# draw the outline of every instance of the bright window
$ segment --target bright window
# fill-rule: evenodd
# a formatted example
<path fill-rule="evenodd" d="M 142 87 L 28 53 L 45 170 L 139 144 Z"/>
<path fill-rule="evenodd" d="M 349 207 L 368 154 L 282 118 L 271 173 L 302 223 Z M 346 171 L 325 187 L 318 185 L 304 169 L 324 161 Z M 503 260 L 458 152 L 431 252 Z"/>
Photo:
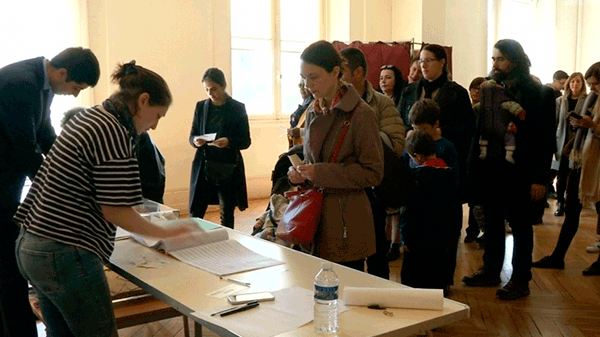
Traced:
<path fill-rule="evenodd" d="M 557 69 L 555 53 L 553 52 L 556 48 L 556 27 L 555 2 L 548 0 L 502 0 L 497 7 L 498 13 L 496 20 L 497 24 L 497 39 L 513 39 L 517 41 L 522 45 L 532 64 L 530 72 L 542 79 L 544 83 L 552 79 L 552 75 Z"/>
<path fill-rule="evenodd" d="M 0 68 L 12 63 L 27 59 L 43 56 L 50 59 L 66 48 L 76 46 L 87 46 L 87 0 L 19 0 L 17 1 L 4 1 L 0 7 L 0 37 L 0 45 L 3 49 L 0 53 Z M 53 126 L 57 134 L 62 130 L 60 123 L 64 112 L 76 106 L 89 106 L 92 102 L 91 90 L 85 90 L 77 97 L 55 95 L 51 107 L 51 117 Z M 20 200 L 23 200 L 29 190 L 30 182 L 28 178 Z"/>
<path fill-rule="evenodd" d="M 301 1 L 289 0 L 231 0 L 231 22 L 232 94 L 235 99 L 245 103 L 249 116 L 263 116 L 281 118 L 290 115 L 302 100 L 297 86 L 300 80 L 300 62 L 299 57 L 304 48 L 320 38 L 320 19 L 321 0 L 305 0 Z"/>

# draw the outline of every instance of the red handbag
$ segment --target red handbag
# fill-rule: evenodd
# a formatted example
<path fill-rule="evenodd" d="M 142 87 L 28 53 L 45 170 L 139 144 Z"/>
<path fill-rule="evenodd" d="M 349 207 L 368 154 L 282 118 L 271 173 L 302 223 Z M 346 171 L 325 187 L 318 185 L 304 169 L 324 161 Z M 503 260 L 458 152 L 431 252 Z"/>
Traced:
<path fill-rule="evenodd" d="M 286 192 L 285 195 L 290 201 L 277 227 L 276 236 L 288 244 L 295 244 L 306 245 L 312 243 L 319 222 L 321 217 L 323 198 L 324 195 L 322 191 L 317 189 L 302 190 Z"/>
<path fill-rule="evenodd" d="M 321 219 L 323 198 L 325 193 L 320 188 L 309 189 L 294 191 L 285 193 L 285 195 L 290 201 L 277 227 L 276 234 L 277 238 L 288 244 L 294 244 L 307 245 L 312 243 L 319 223 Z M 343 123 L 344 127 L 339 140 L 330 162 L 335 162 L 352 117 L 351 111 L 346 117 Z"/>

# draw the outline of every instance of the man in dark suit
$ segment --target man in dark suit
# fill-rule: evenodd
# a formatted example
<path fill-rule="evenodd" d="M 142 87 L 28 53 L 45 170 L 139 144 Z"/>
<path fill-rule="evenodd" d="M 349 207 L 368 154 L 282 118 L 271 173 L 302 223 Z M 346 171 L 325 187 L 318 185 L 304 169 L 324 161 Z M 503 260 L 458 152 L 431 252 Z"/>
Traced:
<path fill-rule="evenodd" d="M 71 95 L 76 97 L 80 91 L 97 84 L 100 75 L 99 62 L 91 50 L 79 47 L 66 49 L 50 60 L 41 57 L 17 62 L 0 69 L 0 265 L 0 336 L 37 336 L 34 317 L 29 306 L 27 281 L 20 275 L 15 258 L 15 243 L 19 230 L 12 220 L 20 201 L 22 191 L 26 177 L 33 179 L 56 137 L 50 118 L 50 106 L 54 95 Z"/>

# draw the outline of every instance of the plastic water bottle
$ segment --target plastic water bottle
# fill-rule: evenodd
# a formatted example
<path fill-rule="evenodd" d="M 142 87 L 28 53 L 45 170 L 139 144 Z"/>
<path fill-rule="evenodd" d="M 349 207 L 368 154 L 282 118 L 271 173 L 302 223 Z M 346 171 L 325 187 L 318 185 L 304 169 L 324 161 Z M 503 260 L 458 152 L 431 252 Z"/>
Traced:
<path fill-rule="evenodd" d="M 331 334 L 339 331 L 338 316 L 338 296 L 339 278 L 333 270 L 333 266 L 331 262 L 323 262 L 320 270 L 315 277 L 314 284 L 314 297 L 315 301 L 314 310 L 314 326 L 316 333 L 323 334 Z"/>

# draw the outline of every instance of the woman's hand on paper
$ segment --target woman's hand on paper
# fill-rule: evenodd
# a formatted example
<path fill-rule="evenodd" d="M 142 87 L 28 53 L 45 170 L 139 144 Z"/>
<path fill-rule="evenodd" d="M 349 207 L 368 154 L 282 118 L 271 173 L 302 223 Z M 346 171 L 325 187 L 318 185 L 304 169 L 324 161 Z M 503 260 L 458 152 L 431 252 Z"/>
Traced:
<path fill-rule="evenodd" d="M 306 181 L 306 177 L 302 176 L 302 175 L 295 167 L 291 166 L 290 166 L 288 170 L 288 178 L 292 184 L 301 184 L 305 182 Z"/>
<path fill-rule="evenodd" d="M 182 218 L 184 219 L 179 219 L 175 221 L 169 226 L 164 228 L 166 232 L 166 236 L 170 237 L 177 236 L 189 235 L 198 230 L 198 225 L 196 221 L 190 218 Z"/>
<path fill-rule="evenodd" d="M 193 143 L 196 147 L 200 147 L 207 143 L 206 142 L 206 141 L 199 136 L 196 136 L 193 141 Z"/>
<path fill-rule="evenodd" d="M 220 148 L 224 148 L 228 147 L 229 143 L 229 141 L 227 137 L 224 137 L 217 139 L 210 143 L 209 144 L 210 146 L 214 146 Z"/>
<path fill-rule="evenodd" d="M 315 176 L 315 165 L 313 164 L 304 164 L 296 166 L 296 169 L 302 176 L 308 180 L 314 180 Z"/>

